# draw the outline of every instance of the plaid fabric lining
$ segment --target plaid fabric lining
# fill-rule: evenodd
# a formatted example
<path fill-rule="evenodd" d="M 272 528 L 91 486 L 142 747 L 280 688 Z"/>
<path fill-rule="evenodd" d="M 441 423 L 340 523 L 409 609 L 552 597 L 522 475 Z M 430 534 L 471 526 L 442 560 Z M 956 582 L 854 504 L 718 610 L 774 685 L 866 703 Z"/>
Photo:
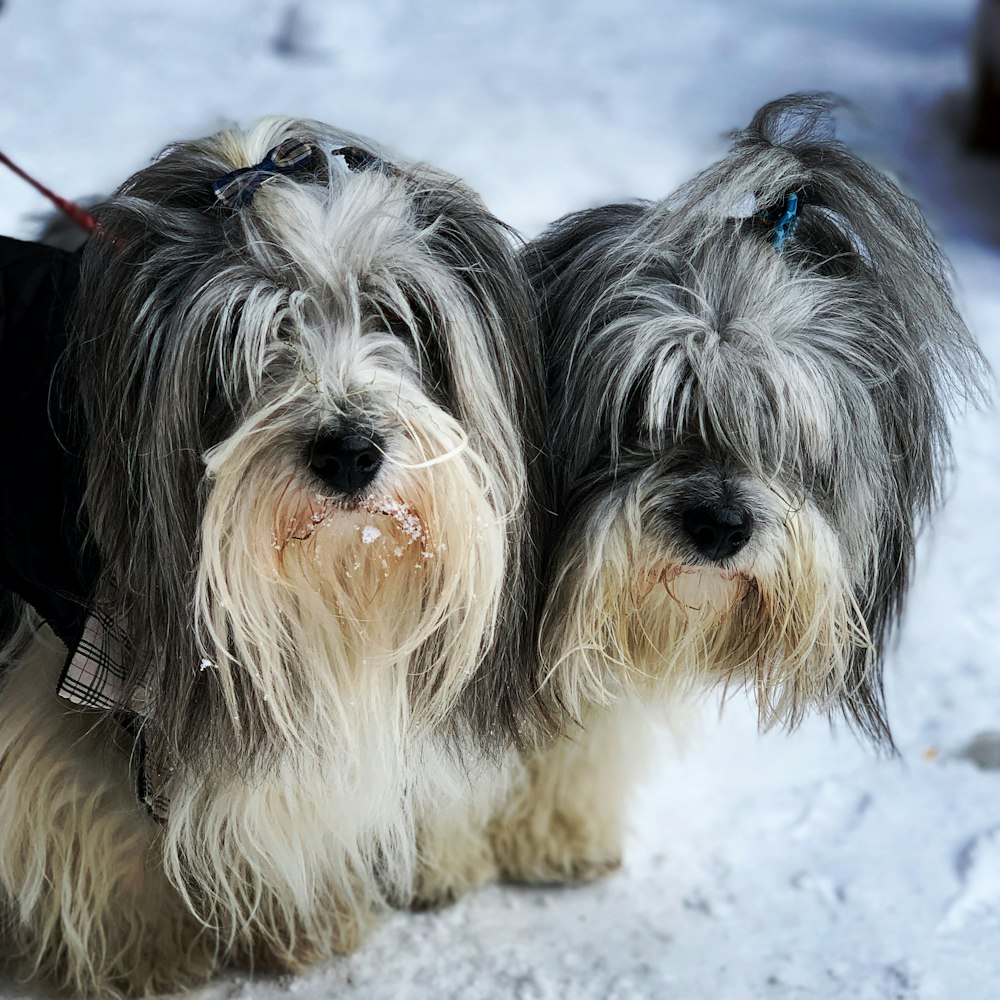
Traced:
<path fill-rule="evenodd" d="M 82 636 L 75 650 L 67 661 L 57 687 L 58 695 L 71 703 L 88 708 L 111 709 L 121 708 L 126 675 L 124 661 L 128 643 L 124 633 L 111 616 L 91 613 L 85 623 Z M 134 709 L 141 714 L 141 708 Z"/>
<path fill-rule="evenodd" d="M 123 704 L 127 671 L 125 664 L 130 644 L 120 625 L 112 616 L 92 611 L 85 623 L 80 642 L 68 658 L 57 686 L 57 696 L 71 703 L 89 709 L 116 711 L 116 718 L 131 742 L 134 754 L 137 796 L 145 805 L 151 816 L 159 822 L 165 821 L 170 801 L 160 790 L 167 775 L 149 759 L 142 730 L 148 720 L 146 692 L 140 685 L 130 698 L 128 704 Z"/>

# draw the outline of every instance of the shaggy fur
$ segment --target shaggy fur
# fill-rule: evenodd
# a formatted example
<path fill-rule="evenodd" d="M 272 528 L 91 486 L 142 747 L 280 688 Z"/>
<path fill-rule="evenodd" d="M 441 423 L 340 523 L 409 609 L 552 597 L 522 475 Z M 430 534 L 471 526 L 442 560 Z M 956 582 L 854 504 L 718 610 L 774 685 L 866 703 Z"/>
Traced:
<path fill-rule="evenodd" d="M 891 745 L 880 680 L 881 653 L 901 609 L 911 572 L 915 537 L 938 498 L 950 453 L 946 416 L 952 403 L 980 393 L 984 364 L 953 304 L 944 262 L 913 200 L 832 138 L 827 99 L 796 96 L 766 105 L 735 138 L 731 153 L 662 203 L 607 206 L 565 217 L 528 248 L 527 257 L 538 300 L 551 410 L 558 531 L 550 557 L 540 644 L 551 701 L 583 725 L 569 738 L 529 758 L 505 813 L 492 821 L 502 871 L 516 879 L 560 879 L 610 866 L 620 853 L 621 809 L 644 742 L 626 716 L 616 740 L 607 735 L 628 705 L 679 703 L 710 688 L 747 688 L 758 706 L 761 726 L 794 725 L 811 709 L 842 715 L 871 739 Z M 779 252 L 773 224 L 794 191 L 801 202 L 798 220 Z"/>
<path fill-rule="evenodd" d="M 531 647 L 539 488 L 534 468 L 543 405 L 526 282 L 508 232 L 460 181 L 425 166 L 392 162 L 372 144 L 313 122 L 269 119 L 249 129 L 176 145 L 97 208 L 104 233 L 88 243 L 64 385 L 87 442 L 85 520 L 102 568 L 91 606 L 117 616 L 131 642 L 123 705 L 141 705 L 147 768 L 171 803 L 166 823 L 158 827 L 133 797 L 128 745 L 99 713 L 65 710 L 53 695 L 62 650 L 42 633 L 10 644 L 0 700 L 0 893 L 23 950 L 35 965 L 80 993 L 170 989 L 208 976 L 220 963 L 236 960 L 297 968 L 321 956 L 355 947 L 376 909 L 413 891 L 415 827 L 450 801 L 463 801 L 482 755 L 515 744 L 536 722 Z M 210 184 L 228 171 L 255 163 L 290 136 L 315 147 L 308 173 L 270 178 L 240 211 L 215 202 Z M 374 478 L 357 490 L 331 488 L 322 471 L 330 439 L 361 437 L 373 451 Z M 343 146 L 363 147 L 371 156 L 336 155 Z"/>

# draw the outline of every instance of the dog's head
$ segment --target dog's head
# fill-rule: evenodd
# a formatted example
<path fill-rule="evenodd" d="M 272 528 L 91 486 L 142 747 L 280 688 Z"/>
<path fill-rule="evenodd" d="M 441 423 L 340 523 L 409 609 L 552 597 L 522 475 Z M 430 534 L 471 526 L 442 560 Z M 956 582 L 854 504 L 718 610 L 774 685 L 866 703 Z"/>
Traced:
<path fill-rule="evenodd" d="M 144 685 L 164 748 L 188 757 L 216 748 L 228 758 L 261 759 L 278 746 L 336 739 L 341 715 L 363 716 L 369 691 L 398 692 L 398 717 L 371 719 L 371 726 L 401 730 L 409 719 L 436 725 L 446 716 L 486 654 L 499 620 L 518 602 L 527 543 L 525 448 L 538 415 L 527 287 L 508 232 L 462 182 L 429 167 L 392 161 L 372 143 L 313 122 L 269 119 L 246 131 L 234 130 L 172 147 L 100 207 L 102 231 L 85 250 L 75 347 L 78 398 L 88 441 L 86 511 L 104 569 L 96 602 L 120 613 L 133 646 L 134 684 Z M 275 169 L 290 148 L 296 162 L 288 170 Z"/>
<path fill-rule="evenodd" d="M 887 737 L 878 664 L 881 645 L 899 611 L 910 572 L 916 531 L 935 500 L 949 447 L 945 413 L 950 399 L 977 384 L 982 361 L 953 305 L 943 263 L 916 206 L 887 179 L 828 137 L 825 101 L 798 98 L 767 105 L 736 138 L 731 154 L 662 204 L 609 206 L 563 219 L 528 250 L 545 337 L 562 524 L 541 640 L 559 697 L 574 707 L 651 683 L 681 688 L 742 681 L 755 690 L 762 722 L 796 722 L 809 706 L 838 707 L 872 737 Z"/>

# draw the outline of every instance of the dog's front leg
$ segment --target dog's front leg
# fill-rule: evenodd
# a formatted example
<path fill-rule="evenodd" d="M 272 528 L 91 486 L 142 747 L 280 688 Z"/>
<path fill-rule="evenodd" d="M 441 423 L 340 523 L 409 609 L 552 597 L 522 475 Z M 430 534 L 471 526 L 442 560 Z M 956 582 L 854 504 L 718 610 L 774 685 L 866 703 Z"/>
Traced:
<path fill-rule="evenodd" d="M 542 884 L 589 882 L 611 873 L 621 865 L 627 801 L 646 753 L 649 724 L 641 713 L 625 705 L 606 710 L 593 710 L 584 727 L 558 739 L 525 759 L 523 772 L 491 826 L 492 842 L 502 877 L 514 882 Z"/>
<path fill-rule="evenodd" d="M 512 752 L 507 761 L 494 763 L 477 762 L 466 772 L 455 776 L 456 787 L 451 794 L 431 791 L 422 796 L 423 802 L 417 809 L 417 868 L 410 905 L 413 909 L 435 909 L 452 904 L 464 895 L 489 882 L 496 880 L 499 872 L 490 834 L 490 824 L 520 770 L 520 763 Z"/>

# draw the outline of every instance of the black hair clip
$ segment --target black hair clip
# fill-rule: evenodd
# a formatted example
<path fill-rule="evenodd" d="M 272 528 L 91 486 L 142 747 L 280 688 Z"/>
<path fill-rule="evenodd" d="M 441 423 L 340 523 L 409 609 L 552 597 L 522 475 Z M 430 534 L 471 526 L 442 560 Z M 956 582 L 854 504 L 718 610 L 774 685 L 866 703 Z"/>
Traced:
<path fill-rule="evenodd" d="M 354 146 L 344 146 L 331 151 L 333 156 L 339 156 L 343 158 L 349 170 L 353 172 L 361 172 L 369 170 L 376 170 L 382 173 L 389 174 L 396 174 L 396 169 L 380 157 L 370 151 Z"/>
<path fill-rule="evenodd" d="M 280 174 L 285 175 L 294 173 L 304 169 L 309 165 L 313 155 L 313 147 L 308 143 L 298 139 L 288 139 L 269 151 L 265 159 L 254 165 L 236 169 L 212 182 L 212 190 L 218 200 L 231 208 L 239 209 L 248 204 L 256 192 L 267 179 Z"/>

